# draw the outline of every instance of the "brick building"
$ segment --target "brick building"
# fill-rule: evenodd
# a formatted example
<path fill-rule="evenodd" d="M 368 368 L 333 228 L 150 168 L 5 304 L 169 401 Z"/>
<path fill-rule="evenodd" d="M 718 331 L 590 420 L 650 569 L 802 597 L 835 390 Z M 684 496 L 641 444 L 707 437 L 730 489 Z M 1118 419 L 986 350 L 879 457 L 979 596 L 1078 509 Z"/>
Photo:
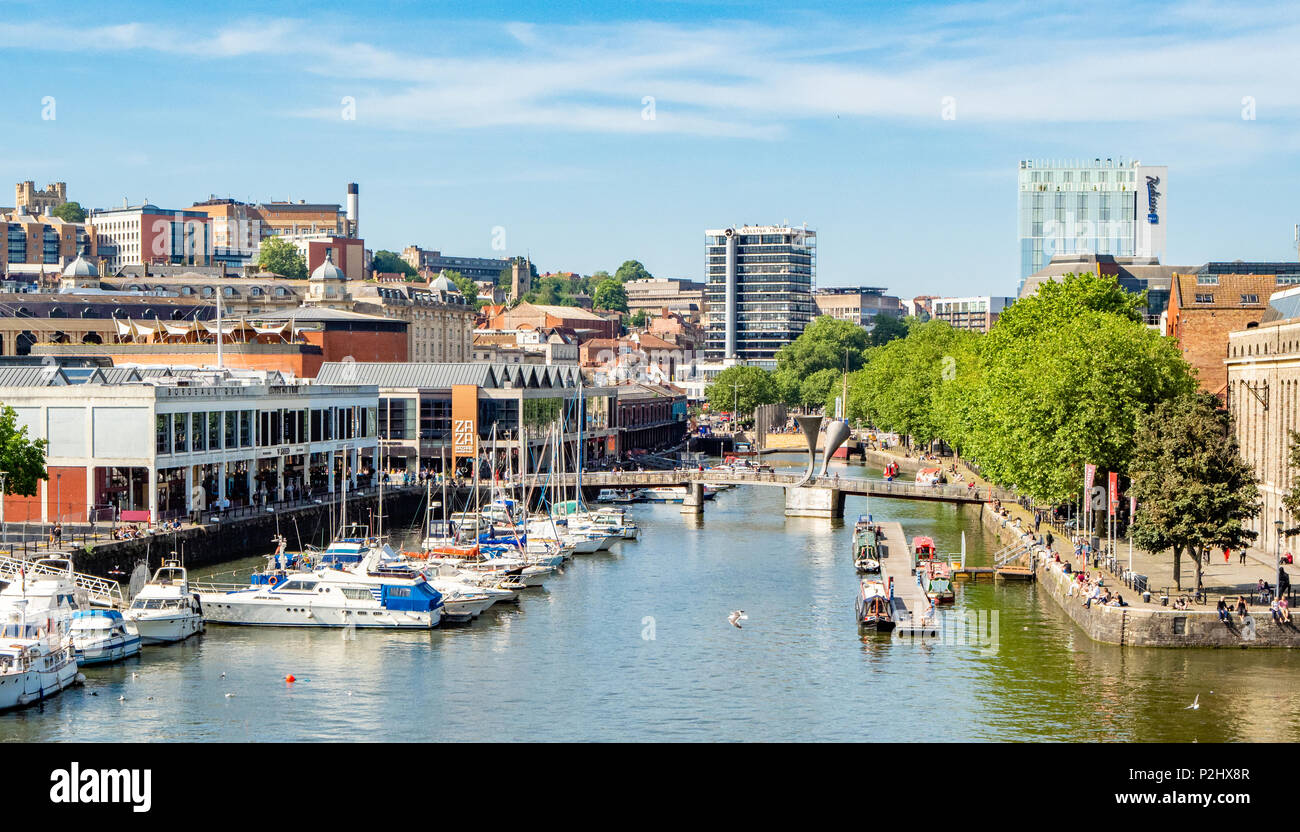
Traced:
<path fill-rule="evenodd" d="M 1233 416 L 1235 433 L 1245 458 L 1253 467 L 1261 491 L 1262 505 L 1260 515 L 1246 525 L 1259 534 L 1254 546 L 1269 557 L 1277 554 L 1278 544 L 1275 522 L 1280 519 L 1286 528 L 1295 528 L 1297 519 L 1282 509 L 1282 497 L 1295 483 L 1297 473 L 1287 467 L 1290 430 L 1300 430 L 1300 286 L 1275 293 L 1260 322 L 1230 333 L 1226 338 L 1225 393 L 1228 410 Z M 1292 538 L 1281 541 L 1281 550 L 1295 552 L 1300 543 Z"/>
<path fill-rule="evenodd" d="M 1228 334 L 1261 322 L 1271 295 L 1293 277 L 1285 274 L 1245 272 L 1252 264 L 1210 263 L 1193 274 L 1177 274 L 1173 276 L 1165 333 L 1176 339 L 1185 358 L 1196 371 L 1202 390 L 1224 397 L 1227 377 L 1224 361 L 1227 357 Z M 1243 268 L 1242 273 L 1236 273 L 1233 268 Z"/>

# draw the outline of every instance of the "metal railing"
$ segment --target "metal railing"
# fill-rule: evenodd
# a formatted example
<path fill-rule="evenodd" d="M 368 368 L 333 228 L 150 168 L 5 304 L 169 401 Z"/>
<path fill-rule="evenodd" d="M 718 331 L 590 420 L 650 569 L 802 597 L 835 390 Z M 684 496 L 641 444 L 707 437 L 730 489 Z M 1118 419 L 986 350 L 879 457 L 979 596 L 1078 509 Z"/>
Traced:
<path fill-rule="evenodd" d="M 38 576 L 70 577 L 75 586 L 86 591 L 92 600 L 105 605 L 119 605 L 123 603 L 123 597 L 118 582 L 83 573 L 72 572 L 35 561 L 0 555 L 0 580 L 7 582 L 19 580 L 21 576 L 31 577 Z M 71 557 L 63 553 L 59 553 L 66 557 Z M 54 556 L 53 552 L 46 556 Z"/>

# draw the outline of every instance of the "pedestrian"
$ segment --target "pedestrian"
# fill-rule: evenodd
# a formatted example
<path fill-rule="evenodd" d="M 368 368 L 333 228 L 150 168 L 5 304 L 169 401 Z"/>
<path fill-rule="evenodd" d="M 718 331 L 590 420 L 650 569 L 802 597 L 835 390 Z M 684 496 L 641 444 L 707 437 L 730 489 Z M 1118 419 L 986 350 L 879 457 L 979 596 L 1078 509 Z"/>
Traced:
<path fill-rule="evenodd" d="M 1239 563 L 1243 565 L 1246 563 L 1246 550 L 1244 547 L 1240 550 L 1239 557 Z"/>
<path fill-rule="evenodd" d="M 1224 556 L 1226 565 L 1230 562 L 1230 548 L 1225 547 L 1223 551 Z"/>

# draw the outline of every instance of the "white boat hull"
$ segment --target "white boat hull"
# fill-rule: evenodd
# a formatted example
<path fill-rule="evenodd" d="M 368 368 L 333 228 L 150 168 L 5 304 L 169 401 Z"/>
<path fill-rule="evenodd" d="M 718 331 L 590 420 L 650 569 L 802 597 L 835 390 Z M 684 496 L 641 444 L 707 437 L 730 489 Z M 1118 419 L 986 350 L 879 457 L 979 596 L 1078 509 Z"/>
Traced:
<path fill-rule="evenodd" d="M 425 612 L 395 611 L 376 606 L 315 606 L 310 599 L 296 599 L 276 598 L 269 600 L 253 598 L 239 598 L 237 592 L 230 595 L 200 595 L 205 620 L 212 623 L 256 626 L 343 628 L 347 627 L 385 629 L 429 629 L 440 623 L 441 611 Z"/>
<path fill-rule="evenodd" d="M 78 665 L 83 666 L 116 662 L 138 655 L 141 649 L 142 637 L 134 635 L 118 636 L 82 645 L 74 643 L 77 661 Z"/>
<path fill-rule="evenodd" d="M 50 697 L 68 687 L 81 681 L 77 663 L 74 657 L 48 670 L 30 669 L 24 672 L 0 673 L 0 711 L 29 705 Z"/>
<path fill-rule="evenodd" d="M 128 627 L 134 630 L 140 637 L 143 644 L 159 644 L 179 642 L 204 631 L 204 619 L 197 614 L 189 613 L 174 615 L 132 618 L 129 609 L 125 615 Z"/>

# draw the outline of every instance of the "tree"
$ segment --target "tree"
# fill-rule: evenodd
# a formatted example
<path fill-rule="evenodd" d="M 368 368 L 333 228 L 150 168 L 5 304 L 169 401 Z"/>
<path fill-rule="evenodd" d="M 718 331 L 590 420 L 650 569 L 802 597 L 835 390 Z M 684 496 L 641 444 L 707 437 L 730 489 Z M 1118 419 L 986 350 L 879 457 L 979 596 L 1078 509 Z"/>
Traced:
<path fill-rule="evenodd" d="M 873 325 L 869 334 L 869 346 L 882 346 L 892 340 L 905 337 L 908 333 L 910 323 L 916 322 L 916 318 L 901 319 L 891 315 L 878 314 L 874 318 Z"/>
<path fill-rule="evenodd" d="M 1017 301 L 979 342 L 980 389 L 965 392 L 967 451 L 979 460 L 983 473 L 999 485 L 1012 486 L 1038 500 L 1055 503 L 1070 499 L 1081 490 L 1085 462 L 1105 471 L 1128 472 L 1138 418 L 1163 401 L 1193 392 L 1196 382 L 1176 343 L 1143 325 L 1139 311 L 1143 298 L 1126 293 L 1113 277 L 1066 275 L 1062 282 L 1045 282 L 1034 296 Z"/>
<path fill-rule="evenodd" d="M 829 368 L 815 372 L 803 379 L 799 386 L 799 405 L 811 409 L 825 406 L 828 400 L 839 394 L 841 380 L 843 375 L 842 371 Z M 833 408 L 828 406 L 826 412 L 833 415 Z"/>
<path fill-rule="evenodd" d="M 31 440 L 28 436 L 26 426 L 18 427 L 17 414 L 13 407 L 0 405 L 0 471 L 6 471 L 5 493 L 26 496 L 36 495 L 39 481 L 48 479 L 45 465 L 46 439 Z"/>
<path fill-rule="evenodd" d="M 68 201 L 52 209 L 51 214 L 56 217 L 66 222 L 73 223 L 80 223 L 85 221 L 86 215 L 85 209 L 76 201 Z"/>
<path fill-rule="evenodd" d="M 594 308 L 627 313 L 628 307 L 626 292 L 617 278 L 605 281 L 598 285 L 592 295 L 592 304 Z"/>
<path fill-rule="evenodd" d="M 1282 505 L 1292 517 L 1300 516 L 1300 476 L 1296 476 L 1300 473 L 1300 433 L 1293 430 L 1288 430 L 1288 468 L 1293 475 L 1291 488 L 1282 496 Z M 1286 529 L 1287 536 L 1296 534 L 1300 529 Z"/>
<path fill-rule="evenodd" d="M 630 323 L 633 327 L 639 328 L 643 328 L 647 325 L 649 318 L 648 312 L 644 309 L 641 309 L 631 316 Z"/>
<path fill-rule="evenodd" d="M 1181 590 L 1180 557 L 1182 550 L 1191 553 L 1196 567 L 1196 588 L 1202 588 L 1202 558 L 1207 552 L 1224 548 L 1244 548 L 1258 535 L 1244 525 L 1260 510 L 1259 491 L 1252 468 L 1242 456 L 1232 426 L 1232 418 L 1212 394 L 1197 392 L 1161 402 L 1139 419 L 1135 440 L 1130 494 L 1137 498 L 1138 510 L 1131 531 L 1134 543 L 1153 553 L 1173 549 L 1175 585 Z"/>
<path fill-rule="evenodd" d="M 371 268 L 374 273 L 401 274 L 407 278 L 414 278 L 417 274 L 416 270 L 397 253 L 387 250 L 379 250 L 373 254 Z"/>
<path fill-rule="evenodd" d="M 777 372 L 789 374 L 800 381 L 812 374 L 823 369 L 835 369 L 843 373 L 846 366 L 851 371 L 859 369 L 863 366 L 865 354 L 870 345 L 870 337 L 865 329 L 851 322 L 827 316 L 821 316 L 812 321 L 794 341 L 781 347 L 776 354 Z"/>
<path fill-rule="evenodd" d="M 294 279 L 303 279 L 307 277 L 306 261 L 295 245 L 274 235 L 262 241 L 259 249 L 258 264 L 262 270 L 276 274 L 282 277 Z"/>
<path fill-rule="evenodd" d="M 473 280 L 464 276 L 458 271 L 453 270 L 445 272 L 448 278 L 457 288 L 460 293 L 464 296 L 466 303 L 477 307 L 478 303 L 478 286 Z"/>
<path fill-rule="evenodd" d="M 627 260 L 617 268 L 614 279 L 621 283 L 625 283 L 632 280 L 647 279 L 653 278 L 643 264 L 635 260 Z"/>
<path fill-rule="evenodd" d="M 711 408 L 715 411 L 734 411 L 738 409 L 738 414 L 752 414 L 759 405 L 774 403 L 777 399 L 777 393 L 771 375 L 759 367 L 743 365 L 738 365 L 727 368 L 718 374 L 705 393 Z"/>

